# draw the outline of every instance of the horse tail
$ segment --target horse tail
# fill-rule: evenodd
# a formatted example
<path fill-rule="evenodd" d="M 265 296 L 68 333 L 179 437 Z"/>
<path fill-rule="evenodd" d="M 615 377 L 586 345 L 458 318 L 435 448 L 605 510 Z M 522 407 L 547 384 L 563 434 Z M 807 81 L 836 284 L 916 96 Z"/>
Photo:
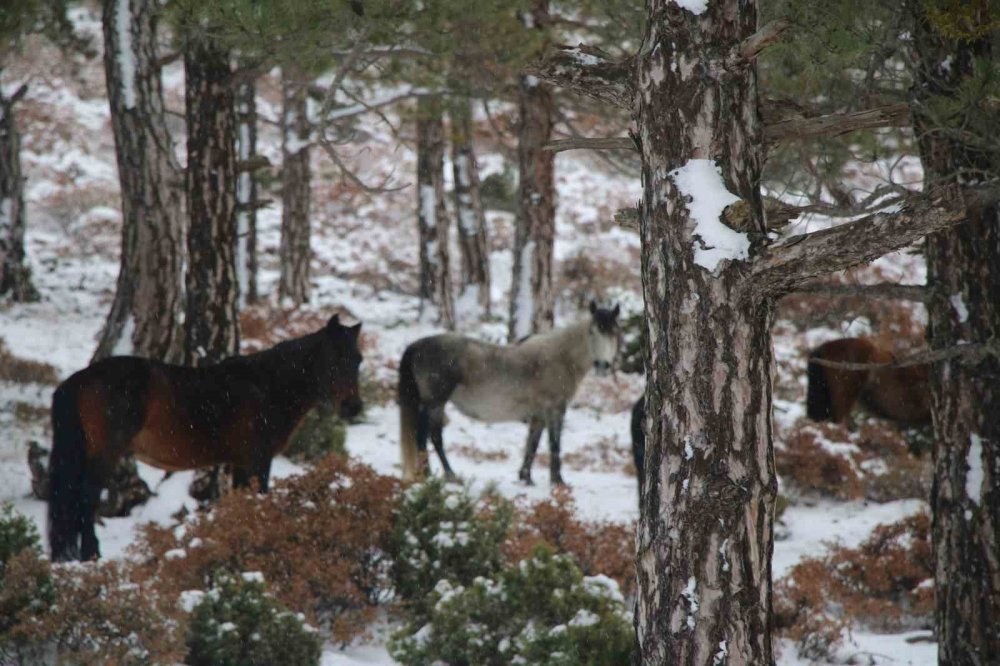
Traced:
<path fill-rule="evenodd" d="M 49 478 L 48 531 L 52 561 L 79 560 L 81 555 L 81 536 L 88 504 L 83 498 L 87 484 L 86 465 L 85 436 L 78 408 L 79 383 L 67 381 L 58 386 L 54 394 L 52 404 L 53 445 L 49 460 Z"/>
<path fill-rule="evenodd" d="M 807 367 L 808 386 L 807 391 L 807 415 L 811 420 L 818 421 L 830 420 L 832 416 L 832 403 L 826 369 L 812 359 L 821 358 L 820 354 L 814 353 L 810 358 Z"/>
<path fill-rule="evenodd" d="M 401 460 L 404 480 L 416 480 L 420 473 L 420 459 L 418 445 L 418 433 L 421 429 L 421 421 L 427 419 L 422 408 L 419 390 L 414 369 L 415 356 L 412 347 L 405 350 L 399 368 L 398 400 L 400 411 L 400 434 Z"/>

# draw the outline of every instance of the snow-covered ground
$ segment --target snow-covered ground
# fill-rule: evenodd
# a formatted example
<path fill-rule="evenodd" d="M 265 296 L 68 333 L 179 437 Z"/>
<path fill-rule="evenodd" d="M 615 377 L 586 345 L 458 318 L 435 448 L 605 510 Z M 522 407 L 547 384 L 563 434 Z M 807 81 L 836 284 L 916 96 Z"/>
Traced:
<path fill-rule="evenodd" d="M 29 220 L 27 247 L 42 302 L 0 308 L 0 337 L 16 356 L 52 363 L 63 378 L 87 364 L 113 294 L 118 265 L 117 177 L 99 59 L 66 62 L 49 48 L 46 57 L 26 57 L 4 70 L 4 87 L 31 78 L 31 90 L 21 106 Z M 421 312 L 418 301 L 405 292 L 414 285 L 416 254 L 415 204 L 412 189 L 373 198 L 346 185 L 315 150 L 313 299 L 310 308 L 326 313 L 342 307 L 363 321 L 370 348 L 365 370 L 375 381 L 392 382 L 394 363 L 409 342 L 436 331 L 431 312 Z M 588 378 L 568 413 L 563 438 L 564 473 L 583 516 L 627 523 L 636 519 L 636 479 L 630 474 L 629 408 L 642 389 L 642 378 L 623 374 L 613 378 Z M 556 253 L 561 267 L 584 257 L 605 273 L 594 283 L 635 303 L 639 296 L 638 238 L 614 226 L 610 213 L 639 199 L 639 182 L 633 175 L 612 173 L 591 154 L 561 153 L 556 164 L 559 193 Z M 786 510 L 774 557 L 774 574 L 778 578 L 803 556 L 821 553 L 824 543 L 838 539 L 851 547 L 865 538 L 876 524 L 894 521 L 927 507 L 921 500 L 882 503 L 822 501 L 795 503 Z M 478 489 L 492 483 L 504 495 L 541 499 L 550 492 L 546 466 L 536 463 L 533 488 L 516 482 L 526 430 L 522 424 L 484 425 L 450 410 L 445 435 L 449 456 L 458 474 Z M 30 498 L 30 477 L 26 463 L 27 441 L 47 441 L 47 419 L 19 419 L 14 408 L 19 402 L 45 409 L 53 387 L 0 382 L 0 501 L 12 500 L 17 509 L 44 527 L 44 504 Z M 123 557 L 138 525 L 149 521 L 168 522 L 181 505 L 194 505 L 185 493 L 191 473 L 176 474 L 164 481 L 162 472 L 142 465 L 141 473 L 158 494 L 126 518 L 105 520 L 98 533 L 106 557 Z M 348 429 L 349 453 L 385 474 L 399 474 L 398 413 L 393 403 L 368 405 L 364 422 Z M 803 349 L 846 331 L 846 327 L 806 335 L 779 324 L 775 341 L 779 370 L 778 384 L 793 396 L 784 396 L 775 415 L 779 440 L 801 414 Z M 844 643 L 836 662 L 926 666 L 937 662 L 934 643 L 909 641 L 911 634 L 878 635 L 856 631 Z M 415 157 L 410 146 L 400 144 L 385 125 L 374 119 L 362 123 L 367 142 L 347 154 L 372 181 L 392 172 L 400 183 L 411 182 Z M 490 213 L 495 249 L 492 255 L 494 312 L 505 314 L 510 271 L 510 215 Z M 280 209 L 272 206 L 260 215 L 261 294 L 274 292 Z M 372 642 L 324 652 L 324 665 L 392 664 L 384 647 L 385 627 L 374 627 Z M 877 270 L 892 278 L 921 279 L 921 266 L 910 255 L 900 254 L 879 261 Z M 586 293 L 585 280 L 561 280 L 560 319 L 569 321 L 581 298 L 613 293 Z M 466 333 L 499 341 L 507 330 L 503 319 L 467 328 Z M 182 78 L 174 68 L 166 78 L 168 105 L 179 100 Z M 263 152 L 280 161 L 275 130 L 262 126 Z M 496 171 L 503 160 L 495 147 L 484 141 L 481 163 Z M 261 114 L 274 117 L 275 85 L 264 82 Z M 74 20 L 95 35 L 96 15 L 80 9 Z M 280 458 L 273 469 L 276 477 L 298 473 L 299 466 Z M 787 644 L 779 662 L 783 666 L 803 664 Z M 492 452 L 486 461 L 475 452 Z"/>

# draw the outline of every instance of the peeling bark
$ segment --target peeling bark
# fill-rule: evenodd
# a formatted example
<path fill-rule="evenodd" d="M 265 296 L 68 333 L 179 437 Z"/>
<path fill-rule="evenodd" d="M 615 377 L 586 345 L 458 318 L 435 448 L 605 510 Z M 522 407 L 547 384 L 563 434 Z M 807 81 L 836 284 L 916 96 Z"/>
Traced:
<path fill-rule="evenodd" d="M 173 142 L 166 125 L 158 61 L 157 24 L 160 7 L 150 0 L 105 0 L 103 9 L 104 63 L 122 199 L 122 233 L 121 262 L 115 297 L 93 357 L 95 361 L 114 354 L 129 354 L 175 363 L 183 359 L 183 331 L 185 232 L 182 174 L 174 153 Z"/>
<path fill-rule="evenodd" d="M 482 320 L 490 316 L 490 291 L 491 287 L 487 225 L 480 194 L 479 174 L 473 147 L 471 101 L 466 98 L 455 102 L 451 107 L 452 133 L 452 157 L 455 209 L 458 227 L 462 266 L 461 277 L 461 301 L 467 306 L 475 306 L 474 319 Z"/>
<path fill-rule="evenodd" d="M 449 254 L 449 222 L 445 201 L 444 176 L 444 129 L 440 99 L 425 97 L 418 100 L 417 111 L 417 214 L 420 248 L 420 296 L 437 304 L 439 311 L 439 323 L 446 328 L 453 329 L 455 325 Z"/>
<path fill-rule="evenodd" d="M 283 163 L 282 168 L 282 221 L 281 225 L 279 298 L 283 302 L 287 300 L 295 304 L 307 303 L 309 299 L 310 227 L 310 157 L 309 142 L 311 129 L 307 113 L 308 90 L 301 71 L 294 67 L 285 67 L 282 74 L 283 105 L 281 122 Z"/>
<path fill-rule="evenodd" d="M 649 1 L 650 18 L 636 62 L 634 118 L 642 151 L 643 200 L 641 206 L 642 270 L 648 332 L 645 475 L 637 549 L 639 589 L 636 624 L 641 664 L 758 666 L 773 663 L 771 640 L 771 562 L 776 484 L 772 445 L 772 300 L 752 295 L 749 261 L 724 261 L 713 273 L 694 262 L 693 226 L 685 197 L 668 173 L 693 158 L 715 160 L 727 189 L 743 200 L 750 229 L 764 229 L 760 190 L 762 127 L 757 112 L 756 74 L 752 66 L 727 71 L 720 63 L 756 30 L 756 3 L 727 0 L 711 3 L 699 17 L 666 0 Z"/>
<path fill-rule="evenodd" d="M 935 471 L 932 496 L 938 662 L 945 666 L 978 666 L 1000 662 L 1000 418 L 1000 357 L 984 356 L 977 365 L 949 359 L 932 367 L 931 396 L 935 436 L 934 457 Z M 968 220 L 960 227 L 927 237 L 928 282 L 937 297 L 928 301 L 928 336 L 932 349 L 944 349 L 963 343 L 989 343 L 1000 339 L 1000 205 L 995 203 L 969 211 Z M 914 88 L 914 119 L 927 183 L 933 183 L 942 193 L 960 205 L 968 199 L 967 186 L 958 174 L 969 168 L 1000 175 L 1000 163 L 960 140 L 962 133 L 938 126 L 927 104 L 932 95 L 950 95 L 973 70 L 975 58 L 989 58 L 989 42 L 956 42 L 940 36 L 922 15 L 922 6 L 916 6 L 917 84 Z"/>
<path fill-rule="evenodd" d="M 187 362 L 192 365 L 212 364 L 237 354 L 239 349 L 238 290 L 235 262 L 236 227 L 236 161 L 234 95 L 228 54 L 205 42 L 193 41 L 185 47 L 187 143 L 187 198 L 189 218 L 187 292 L 185 325 Z"/>

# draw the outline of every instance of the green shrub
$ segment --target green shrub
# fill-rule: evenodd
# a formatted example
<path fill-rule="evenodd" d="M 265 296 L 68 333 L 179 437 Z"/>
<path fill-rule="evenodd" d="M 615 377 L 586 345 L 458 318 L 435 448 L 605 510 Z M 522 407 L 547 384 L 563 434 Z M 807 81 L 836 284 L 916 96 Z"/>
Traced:
<path fill-rule="evenodd" d="M 14 556 L 26 549 L 31 548 L 40 554 L 42 551 L 39 535 L 33 521 L 21 515 L 14 510 L 13 504 L 5 502 L 0 510 L 0 585 L 2 585 L 8 561 Z"/>
<path fill-rule="evenodd" d="M 584 577 L 570 556 L 553 554 L 547 547 L 539 546 L 531 558 L 504 569 L 494 578 L 479 577 L 467 586 L 441 579 L 428 596 L 430 610 L 426 619 L 413 619 L 391 639 L 389 648 L 393 658 L 408 666 L 425 666 L 435 663 L 497 665 L 506 664 L 616 666 L 629 663 L 633 645 L 632 621 L 616 583 L 605 576 Z"/>
<path fill-rule="evenodd" d="M 41 560 L 42 548 L 39 536 L 33 521 L 17 513 L 11 503 L 5 503 L 0 511 L 0 654 L 9 648 L 10 639 L 5 634 L 15 623 L 19 613 L 27 609 L 46 606 L 52 602 L 53 596 L 52 582 L 48 567 Z M 11 575 L 8 585 L 8 571 Z"/>
<path fill-rule="evenodd" d="M 456 491 L 447 488 L 443 480 L 435 478 L 409 488 L 404 494 L 397 511 L 389 547 L 394 559 L 394 579 L 396 591 L 408 605 L 410 613 L 419 618 L 424 617 L 429 609 L 428 596 L 440 580 L 445 579 L 459 585 L 468 585 L 478 577 L 491 577 L 502 569 L 501 547 L 510 529 L 514 508 L 505 500 L 500 499 L 479 505 L 465 489 Z"/>
<path fill-rule="evenodd" d="M 188 628 L 187 641 L 189 652 L 186 662 L 190 666 L 267 666 L 278 663 L 287 666 L 311 666 L 319 663 L 321 652 L 321 641 L 313 628 L 306 624 L 304 616 L 291 613 L 265 591 L 263 576 L 245 573 L 241 579 L 223 575 L 209 591 L 200 596 L 190 592 L 183 598 L 189 602 L 198 599 L 194 607 Z"/>
<path fill-rule="evenodd" d="M 297 461 L 315 462 L 331 453 L 346 457 L 347 453 L 345 446 L 347 431 L 345 424 L 331 408 L 323 406 L 318 406 L 308 412 L 283 453 L 290 458 Z"/>

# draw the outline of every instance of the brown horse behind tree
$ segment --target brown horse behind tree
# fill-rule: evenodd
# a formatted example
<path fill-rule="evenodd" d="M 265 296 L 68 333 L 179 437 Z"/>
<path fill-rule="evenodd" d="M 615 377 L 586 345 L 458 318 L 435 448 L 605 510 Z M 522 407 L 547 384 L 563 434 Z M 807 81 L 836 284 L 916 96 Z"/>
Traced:
<path fill-rule="evenodd" d="M 849 369 L 826 366 L 814 361 L 820 359 L 833 362 L 874 364 L 895 362 L 897 357 L 868 338 L 845 338 L 828 342 L 812 350 L 808 367 L 807 415 L 812 420 L 841 422 L 847 419 L 859 398 L 875 413 L 885 418 L 902 422 L 926 422 L 930 420 L 930 395 L 928 383 L 928 367 L 924 365 L 865 369 Z"/>
<path fill-rule="evenodd" d="M 343 327 L 335 314 L 321 330 L 252 355 L 233 358 L 211 367 L 191 368 L 131 357 L 109 357 L 76 373 L 56 388 L 52 405 L 53 447 L 49 463 L 50 485 L 48 528 L 52 561 L 98 558 L 99 549 L 94 527 L 95 514 L 105 479 L 121 457 L 130 451 L 139 460 L 169 471 L 184 470 L 229 463 L 234 467 L 234 485 L 246 485 L 255 476 L 262 492 L 267 490 L 272 457 L 281 452 L 307 412 L 321 401 L 332 401 L 345 419 L 358 415 L 362 407 L 358 385 L 359 366 L 362 358 L 357 344 L 361 326 Z"/>

